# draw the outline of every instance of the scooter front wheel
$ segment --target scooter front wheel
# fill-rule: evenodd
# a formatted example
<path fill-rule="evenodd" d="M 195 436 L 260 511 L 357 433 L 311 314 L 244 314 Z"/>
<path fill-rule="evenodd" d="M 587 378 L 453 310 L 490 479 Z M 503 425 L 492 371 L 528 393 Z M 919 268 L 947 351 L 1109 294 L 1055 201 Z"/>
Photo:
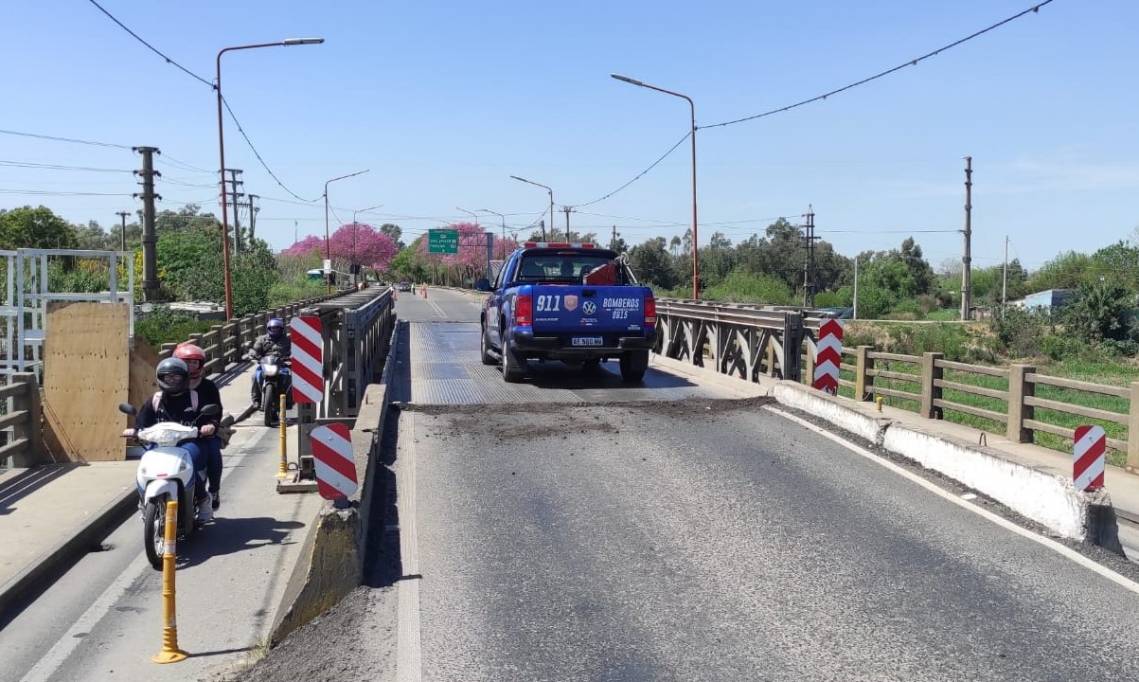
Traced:
<path fill-rule="evenodd" d="M 277 414 L 279 410 L 277 395 L 273 384 L 266 382 L 262 395 L 262 406 L 264 414 L 264 426 L 271 427 L 277 425 Z"/>
<path fill-rule="evenodd" d="M 165 542 L 166 498 L 162 496 L 146 503 L 143 512 L 144 534 L 144 546 L 147 558 L 154 569 L 161 571 Z"/>

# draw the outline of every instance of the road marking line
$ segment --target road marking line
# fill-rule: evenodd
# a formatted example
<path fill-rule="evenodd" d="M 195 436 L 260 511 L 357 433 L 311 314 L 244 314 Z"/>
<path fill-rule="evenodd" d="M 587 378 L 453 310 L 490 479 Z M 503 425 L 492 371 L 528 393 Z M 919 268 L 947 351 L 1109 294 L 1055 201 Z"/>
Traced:
<path fill-rule="evenodd" d="M 445 319 L 446 315 L 440 306 L 433 300 L 428 301 L 430 307 L 437 313 L 439 317 Z"/>
<path fill-rule="evenodd" d="M 1058 542 L 1022 527 L 1004 517 L 965 501 L 923 478 L 888 460 L 846 440 L 808 421 L 772 406 L 764 406 L 762 409 L 772 412 L 824 437 L 869 460 L 913 482 L 940 497 L 956 505 L 983 517 L 993 523 L 1041 545 L 1082 566 L 1135 594 L 1139 595 L 1139 584 L 1120 574 L 1107 568 Z"/>
<path fill-rule="evenodd" d="M 401 528 L 400 533 L 400 544 L 402 571 L 403 575 L 419 575 L 417 531 L 416 522 L 417 509 L 416 492 L 415 431 L 416 413 L 410 411 L 406 414 L 409 429 L 406 440 L 401 439 L 407 446 L 398 450 L 397 503 Z M 396 677 L 399 682 L 420 682 L 422 671 L 420 618 L 419 580 L 400 580 L 398 584 L 398 624 Z"/>

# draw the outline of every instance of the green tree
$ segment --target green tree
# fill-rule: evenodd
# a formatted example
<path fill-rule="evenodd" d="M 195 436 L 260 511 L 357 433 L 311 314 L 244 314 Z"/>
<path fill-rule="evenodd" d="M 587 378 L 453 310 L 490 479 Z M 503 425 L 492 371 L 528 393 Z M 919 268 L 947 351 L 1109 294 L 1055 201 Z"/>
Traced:
<path fill-rule="evenodd" d="M 678 283 L 678 278 L 672 266 L 672 259 L 666 248 L 666 240 L 662 237 L 657 237 L 637 246 L 633 247 L 629 254 L 629 262 L 636 276 L 641 280 L 652 284 L 663 289 L 674 289 Z"/>
<path fill-rule="evenodd" d="M 399 249 L 405 249 L 405 244 L 401 241 L 402 233 L 402 228 L 395 224 L 389 223 L 385 223 L 379 227 L 380 232 L 389 236 Z"/>
<path fill-rule="evenodd" d="M 1130 336 L 1129 322 L 1130 312 L 1135 304 L 1135 296 L 1118 284 L 1104 281 L 1081 285 L 1075 301 L 1065 311 L 1066 328 L 1069 332 L 1089 342 L 1096 343 L 1106 340 L 1124 340 Z"/>
<path fill-rule="evenodd" d="M 0 248 L 9 250 L 19 248 L 78 248 L 78 234 L 73 226 L 44 206 L 35 207 L 25 206 L 10 210 L 0 210 Z"/>

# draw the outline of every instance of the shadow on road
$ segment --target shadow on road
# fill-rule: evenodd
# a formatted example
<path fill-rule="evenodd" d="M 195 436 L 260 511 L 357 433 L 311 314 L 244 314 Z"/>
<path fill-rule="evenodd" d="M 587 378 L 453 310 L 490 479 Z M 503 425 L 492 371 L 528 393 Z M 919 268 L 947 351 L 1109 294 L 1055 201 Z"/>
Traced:
<path fill-rule="evenodd" d="M 575 365 L 569 365 L 555 361 L 545 362 L 529 361 L 530 370 L 526 382 L 541 388 L 576 390 L 587 389 L 665 389 L 695 387 L 693 383 L 682 377 L 649 369 L 646 373 L 642 383 L 625 383 L 621 378 L 618 361 L 604 362 L 598 370 L 590 371 Z"/>
<path fill-rule="evenodd" d="M 13 505 L 21 499 L 54 480 L 82 465 L 78 464 L 67 464 L 65 465 L 45 465 L 28 469 L 3 480 L 0 484 L 0 515 L 5 515 L 11 513 Z"/>
<path fill-rule="evenodd" d="M 401 412 L 398 403 L 410 397 L 411 367 L 409 359 L 409 327 L 407 323 L 400 323 L 396 332 L 396 349 L 392 359 L 396 362 L 391 375 L 393 404 L 389 408 L 381 437 L 380 458 L 374 470 L 375 479 L 373 493 L 375 497 L 371 509 L 362 583 L 373 588 L 390 586 L 403 577 L 402 563 L 400 553 L 400 539 L 396 477 L 393 467 L 396 461 L 400 418 Z"/>
<path fill-rule="evenodd" d="M 178 569 L 195 566 L 206 562 L 212 557 L 252 550 L 265 546 L 294 544 L 294 541 L 284 542 L 285 538 L 294 531 L 305 526 L 302 522 L 284 521 L 268 517 L 229 518 L 217 517 L 213 522 L 200 529 L 186 545 L 187 549 L 184 555 L 179 552 Z"/>

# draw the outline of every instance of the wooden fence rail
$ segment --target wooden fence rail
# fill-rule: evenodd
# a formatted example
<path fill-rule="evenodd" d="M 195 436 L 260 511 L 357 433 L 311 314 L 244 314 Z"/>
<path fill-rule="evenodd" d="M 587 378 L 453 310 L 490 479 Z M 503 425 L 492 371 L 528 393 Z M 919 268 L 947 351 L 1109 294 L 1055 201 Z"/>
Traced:
<path fill-rule="evenodd" d="M 843 350 L 844 359 L 853 357 L 854 363 L 842 363 L 841 370 L 853 374 L 853 379 L 840 379 L 840 386 L 850 389 L 856 400 L 870 401 L 879 396 L 900 400 L 896 407 L 914 410 L 926 418 L 942 419 L 948 411 L 981 418 L 998 426 L 1011 441 L 1025 443 L 1035 443 L 1037 431 L 1070 440 L 1075 429 L 1040 417 L 1038 410 L 1126 427 L 1126 438 L 1107 438 L 1108 448 L 1127 454 L 1125 468 L 1139 471 L 1139 380 L 1126 387 L 1108 385 L 1040 374 L 1029 364 L 1013 364 L 1008 367 L 992 367 L 945 360 L 940 353 L 925 353 L 920 356 L 875 351 L 867 345 Z M 1072 402 L 1071 392 L 1118 398 L 1127 402 L 1126 412 Z M 1040 386 L 1064 390 L 1060 396 L 1044 397 L 1037 395 Z M 961 402 L 967 396 L 977 396 L 986 406 Z M 957 395 L 957 400 L 945 397 L 946 391 Z M 988 381 L 989 386 L 970 381 Z"/>

